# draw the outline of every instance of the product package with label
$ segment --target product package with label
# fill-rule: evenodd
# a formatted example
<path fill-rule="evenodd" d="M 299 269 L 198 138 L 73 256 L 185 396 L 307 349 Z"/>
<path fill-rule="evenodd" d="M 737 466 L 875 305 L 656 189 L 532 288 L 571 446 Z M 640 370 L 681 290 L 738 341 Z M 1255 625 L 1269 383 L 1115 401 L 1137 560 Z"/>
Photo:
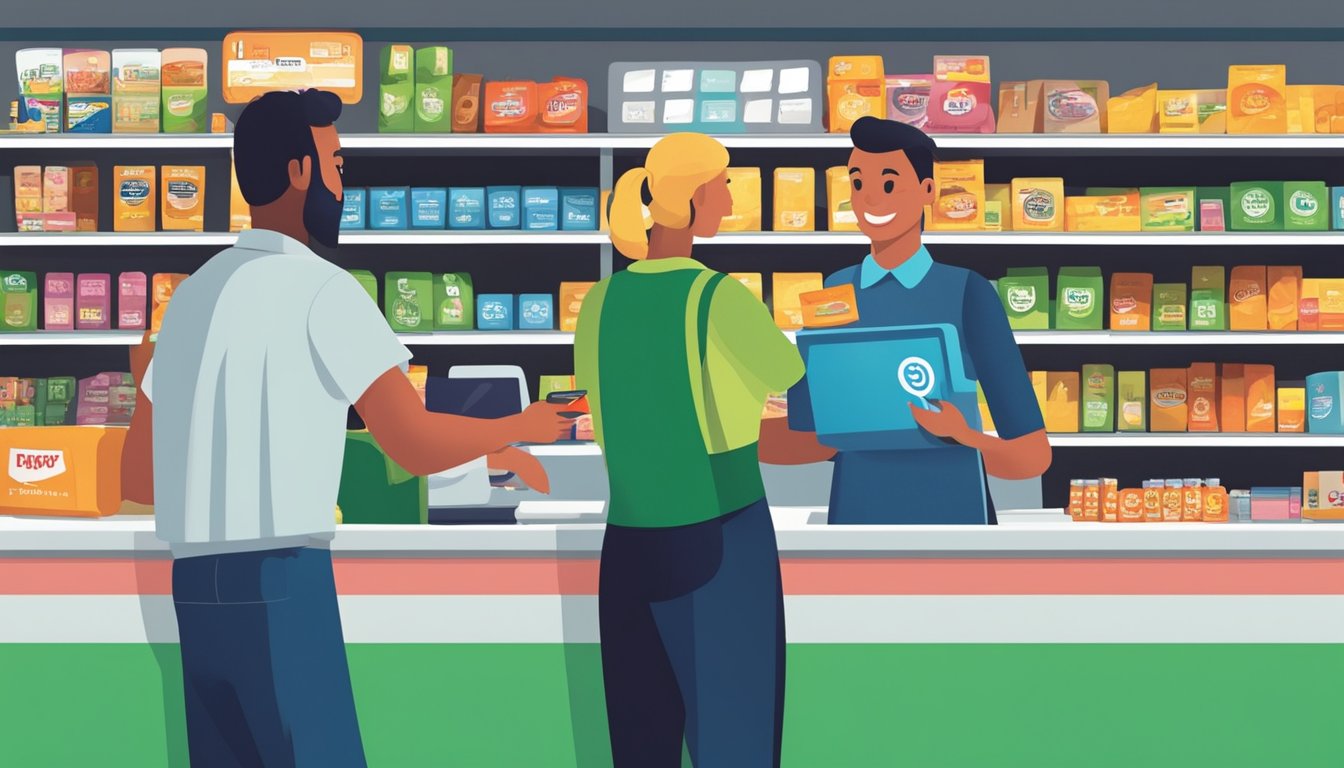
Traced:
<path fill-rule="evenodd" d="M 486 191 L 482 188 L 459 187 L 449 189 L 449 214 L 448 225 L 450 229 L 480 230 L 486 228 Z M 519 219 L 521 223 L 521 198 L 519 204 Z"/>
<path fill-rule="evenodd" d="M 36 331 L 38 324 L 38 283 L 37 274 L 30 272 L 0 271 L 0 333 L 9 332 L 27 332 Z"/>
<path fill-rule="evenodd" d="M 522 211 L 521 187 L 500 186 L 502 187 L 490 187 L 485 190 L 486 200 L 488 207 L 488 223 L 490 228 L 507 229 L 517 229 L 521 227 Z"/>
<path fill-rule="evenodd" d="M 1046 267 L 1034 268 L 1008 268 L 1006 276 L 997 281 L 998 292 L 1012 330 L 1046 330 L 1050 329 L 1049 290 L 1049 273 Z"/>
<path fill-rule="evenodd" d="M 1117 374 L 1117 417 L 1116 424 L 1118 431 L 1146 432 L 1148 428 L 1147 412 L 1148 408 L 1147 375 L 1146 371 L 1122 371 Z"/>
<path fill-rule="evenodd" d="M 995 133 L 995 116 L 991 106 L 992 91 L 989 56 L 934 56 L 934 81 L 931 91 L 926 129 L 932 133 Z"/>
<path fill-rule="evenodd" d="M 473 284 L 471 276 L 465 273 L 445 273 L 436 276 L 434 284 L 434 304 L 436 308 L 433 327 L 437 330 L 450 331 L 473 330 L 475 321 L 475 302 Z"/>
<path fill-rule="evenodd" d="M 1067 372 L 1046 372 L 1046 398 L 1045 419 L 1046 431 L 1053 433 L 1078 433 L 1080 425 L 1080 374 L 1076 370 Z"/>
<path fill-rule="evenodd" d="M 813 168 L 777 168 L 774 173 L 773 200 L 773 231 L 813 231 L 815 227 L 815 172 Z"/>
<path fill-rule="evenodd" d="M 164 50 L 161 57 L 162 107 L 162 128 L 165 133 L 205 133 L 207 129 L 207 51 L 197 48 L 170 48 Z"/>
<path fill-rule="evenodd" d="M 1268 329 L 1268 304 L 1267 267 L 1243 265 L 1232 268 L 1229 286 L 1229 329 L 1233 331 L 1263 331 Z"/>
<path fill-rule="evenodd" d="M 792 273 L 776 272 L 773 277 L 773 288 L 772 293 L 775 323 L 783 330 L 800 330 L 805 326 L 801 298 L 803 294 L 823 290 L 824 276 L 819 273 Z"/>
<path fill-rule="evenodd" d="M 1274 367 L 1269 365 L 1254 365 L 1248 364 L 1243 367 L 1245 379 L 1246 407 L 1246 431 L 1253 433 L 1273 433 L 1276 429 L 1277 384 Z"/>
<path fill-rule="evenodd" d="M 1125 273 L 1117 272 L 1112 275 L 1110 298 L 1110 330 L 1115 331 L 1151 331 L 1151 301 L 1153 297 L 1153 275 L 1145 273 Z"/>
<path fill-rule="evenodd" d="M 346 187 L 343 192 L 342 215 L 339 229 L 346 230 L 362 230 L 367 228 L 367 189 Z"/>
<path fill-rule="evenodd" d="M 1227 133 L 1232 134 L 1281 134 L 1287 132 L 1287 104 L 1286 67 L 1282 65 L 1234 65 L 1229 68 L 1227 93 L 1228 111 Z"/>
<path fill-rule="evenodd" d="M 1109 99 L 1109 85 L 1104 81 L 1071 81 L 1047 80 L 1042 83 L 1043 125 L 1044 133 L 1104 133 L 1107 126 L 1106 106 Z"/>
<path fill-rule="evenodd" d="M 418 133 L 447 133 L 452 131 L 453 63 L 453 51 L 445 46 L 433 46 L 415 50 L 414 99 L 414 130 Z"/>
<path fill-rule="evenodd" d="M 387 187 L 385 188 L 370 188 L 368 192 L 368 213 L 370 230 L 407 230 L 408 218 L 408 206 L 409 190 L 405 187 Z"/>
<path fill-rule="evenodd" d="M 567 231 L 597 231 L 598 225 L 597 204 L 598 190 L 594 188 L 561 188 L 559 192 L 560 200 L 560 221 L 561 229 Z"/>
<path fill-rule="evenodd" d="M 1072 232 L 1139 232 L 1141 227 L 1139 190 L 1133 189 L 1124 194 L 1106 195 L 1071 196 L 1065 198 L 1065 230 Z"/>
<path fill-rule="evenodd" d="M 558 313 L 560 321 L 560 330 L 569 333 L 575 332 L 583 303 L 589 291 L 594 287 L 595 283 L 587 282 L 561 282 L 558 300 Z"/>
<path fill-rule="evenodd" d="M 1269 266 L 1267 270 L 1267 323 L 1269 331 L 1298 331 L 1300 287 L 1302 282 L 1302 266 Z"/>
<path fill-rule="evenodd" d="M 161 125 L 161 71 L 162 59 L 160 51 L 151 49 L 116 49 L 111 53 L 112 71 L 112 91 L 113 133 L 159 133 Z"/>
<path fill-rule="evenodd" d="M 46 426 L 0 429 L 0 453 L 8 462 L 7 471 L 0 473 L 0 513 L 8 515 L 31 515 L 73 517 L 103 517 L 116 514 L 122 503 L 121 478 L 121 454 L 127 430 L 114 427 L 80 427 Z"/>
<path fill-rule="evenodd" d="M 1116 422 L 1116 375 L 1113 365 L 1084 365 L 1082 369 L 1082 432 L 1115 432 Z"/>
<path fill-rule="evenodd" d="M 110 330 L 112 326 L 112 302 L 113 286 L 111 274 L 79 274 L 76 280 L 76 330 Z"/>
<path fill-rule="evenodd" d="M 1153 290 L 1152 317 L 1151 330 L 1156 331 L 1188 331 L 1187 314 L 1187 305 L 1188 295 L 1187 286 L 1183 283 L 1172 283 L 1170 284 L 1155 284 Z"/>
<path fill-rule="evenodd" d="M 824 80 L 820 66 L 816 61 L 794 60 L 788 61 L 688 62 L 617 62 L 610 65 L 608 93 L 609 130 L 614 133 L 663 133 L 692 130 L 711 134 L 740 133 L 821 133 L 825 109 Z M 885 106 L 885 83 L 879 69 L 875 81 L 877 106 Z"/>
<path fill-rule="evenodd" d="M 404 44 L 391 44 L 383 47 L 380 56 L 379 73 L 378 132 L 411 132 L 416 129 L 412 102 L 414 95 L 414 52 L 412 46 Z"/>
<path fill-rule="evenodd" d="M 1225 268 L 1221 266 L 1197 266 L 1192 268 L 1189 321 L 1189 329 L 1193 331 L 1222 331 L 1227 329 L 1226 280 Z"/>
<path fill-rule="evenodd" d="M 1306 391 L 1304 387 L 1279 387 L 1277 393 L 1277 431 L 1281 433 L 1302 433 L 1306 431 Z"/>
<path fill-rule="evenodd" d="M 385 291 L 384 310 L 392 331 L 403 333 L 422 333 L 434 330 L 434 314 L 432 310 L 433 296 L 433 278 L 429 273 L 409 272 L 388 272 L 385 277 Z"/>
<path fill-rule="evenodd" d="M 45 277 L 45 285 L 43 297 L 44 313 L 43 329 L 49 331 L 67 331 L 75 329 L 75 275 L 71 273 L 47 273 Z"/>
<path fill-rule="evenodd" d="M 983 230 L 983 215 L 985 199 L 984 170 L 983 159 L 951 162 L 934 162 L 935 199 L 932 209 L 933 216 L 929 228 L 933 230 Z"/>
<path fill-rule="evenodd" d="M 15 58 L 20 100 L 24 112 L 29 118 L 42 122 L 47 133 L 59 133 L 63 127 L 62 112 L 64 87 L 63 68 L 63 50 L 58 48 L 30 48 L 17 51 Z"/>
<path fill-rule="evenodd" d="M 117 328 L 121 330 L 145 330 L 148 326 L 149 315 L 148 308 L 148 297 L 149 287 L 147 274 L 141 272 L 125 272 L 120 274 L 117 280 Z"/>
<path fill-rule="evenodd" d="M 64 56 L 64 74 L 66 107 L 64 130 L 74 133 L 111 133 L 112 127 L 111 55 L 106 51 L 89 50 L 67 51 Z"/>
<path fill-rule="evenodd" d="M 1231 191 L 1229 187 L 1197 187 L 1196 196 L 1198 208 L 1198 231 L 1226 231 L 1230 225 L 1231 199 Z"/>
<path fill-rule="evenodd" d="M 1047 231 L 1060 232 L 1064 231 L 1065 218 L 1064 211 L 1064 180 L 1059 178 L 1014 178 L 1012 182 L 1013 218 L 1013 231 Z"/>
<path fill-rule="evenodd" d="M 163 166 L 161 170 L 162 206 L 163 230 L 168 231 L 204 231 L 205 192 L 205 166 Z"/>
<path fill-rule="evenodd" d="M 1246 431 L 1246 379 L 1245 364 L 1226 363 L 1221 366 L 1221 374 L 1219 384 L 1219 408 L 1221 427 L 1224 432 L 1237 433 Z"/>
<path fill-rule="evenodd" d="M 829 60 L 827 79 L 828 112 L 827 119 L 830 133 L 848 133 L 855 122 L 861 118 L 869 116 L 881 119 L 886 118 L 886 84 L 882 56 L 836 56 Z"/>
<path fill-rule="evenodd" d="M 1325 231 L 1330 229 L 1329 190 L 1324 182 L 1308 181 L 1296 181 L 1283 183 L 1284 218 L 1283 224 L 1286 231 Z"/>
<path fill-rule="evenodd" d="M 447 190 L 443 188 L 413 188 L 411 192 L 411 227 L 418 229 L 442 229 L 446 227 Z"/>
<path fill-rule="evenodd" d="M 363 93 L 363 40 L 357 33 L 326 31 L 250 31 L 231 32 L 223 41 L 223 97 L 228 104 L 245 104 L 265 92 L 311 89 L 320 89 L 336 93 L 344 104 L 359 103 Z"/>
<path fill-rule="evenodd" d="M 1061 330 L 1102 330 L 1104 321 L 1103 297 L 1104 279 L 1099 267 L 1062 267 L 1059 272 L 1057 280 L 1057 295 L 1055 328 Z"/>
<path fill-rule="evenodd" d="M 553 297 L 549 294 L 523 294 L 518 297 L 516 319 L 516 325 L 519 330 L 554 330 L 555 326 L 554 307 Z"/>
<path fill-rule="evenodd" d="M 1217 365 L 1213 363 L 1193 363 L 1189 369 L 1188 374 L 1187 395 L 1189 404 L 1188 419 L 1188 430 L 1192 432 L 1219 432 L 1218 403 L 1218 388 Z"/>
<path fill-rule="evenodd" d="M 999 109 L 996 129 L 999 134 L 1030 134 L 1044 132 L 1043 106 L 1041 100 L 1044 80 L 1023 81 L 1010 81 L 1001 83 L 999 89 Z"/>
<path fill-rule="evenodd" d="M 114 171 L 114 232 L 154 232 L 157 228 L 156 169 L 152 166 L 115 166 Z"/>
<path fill-rule="evenodd" d="M 851 201 L 852 185 L 847 169 L 844 165 L 827 168 L 826 178 L 828 217 L 828 230 L 833 232 L 842 231 L 859 231 L 857 216 L 853 210 Z"/>
<path fill-rule="evenodd" d="M 927 112 L 934 76 L 930 74 L 920 75 L 895 75 L 887 74 L 885 78 L 887 103 L 886 112 L 887 118 L 922 129 L 927 123 Z"/>
<path fill-rule="evenodd" d="M 1344 434 L 1344 399 L 1344 372 L 1323 372 L 1309 375 L 1306 380 L 1306 405 L 1308 414 L 1307 431 L 1314 434 Z"/>
<path fill-rule="evenodd" d="M 161 328 L 163 319 L 171 300 L 177 288 L 188 276 L 184 274 L 170 273 L 156 273 L 151 280 L 151 333 L 156 335 Z"/>
<path fill-rule="evenodd" d="M 1280 231 L 1284 229 L 1285 218 L 1283 200 L 1284 184 L 1280 182 L 1236 182 L 1231 185 L 1231 229 L 1235 231 Z"/>
<path fill-rule="evenodd" d="M 1149 372 L 1150 384 L 1150 432 L 1186 432 L 1188 427 L 1188 370 L 1184 368 L 1176 369 L 1153 369 Z"/>
<path fill-rule="evenodd" d="M 543 230 L 559 230 L 559 190 L 553 187 L 524 187 L 522 191 L 523 229 L 532 231 Z"/>
<path fill-rule="evenodd" d="M 1182 232 L 1191 232 L 1195 230 L 1196 210 L 1196 194 L 1194 188 L 1141 188 L 1140 193 L 1141 226 L 1143 231 Z"/>
<path fill-rule="evenodd" d="M 514 329 L 514 297 L 510 294 L 482 294 L 477 297 L 477 329 L 485 331 L 508 331 Z"/>

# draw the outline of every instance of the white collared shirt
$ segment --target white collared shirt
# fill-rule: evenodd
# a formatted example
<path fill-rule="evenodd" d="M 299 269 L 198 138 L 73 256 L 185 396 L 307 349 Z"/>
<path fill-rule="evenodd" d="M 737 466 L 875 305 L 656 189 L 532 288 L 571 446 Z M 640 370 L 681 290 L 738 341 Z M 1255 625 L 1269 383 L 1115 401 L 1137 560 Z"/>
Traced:
<path fill-rule="evenodd" d="M 218 254 L 179 286 L 170 303 L 142 389 L 153 404 L 154 479 L 156 532 L 180 556 L 300 546 L 333 536 L 335 509 L 343 460 L 348 409 L 382 373 L 409 362 L 410 352 L 401 344 L 368 294 L 353 277 L 289 237 L 265 229 L 242 231 L 235 246 Z"/>

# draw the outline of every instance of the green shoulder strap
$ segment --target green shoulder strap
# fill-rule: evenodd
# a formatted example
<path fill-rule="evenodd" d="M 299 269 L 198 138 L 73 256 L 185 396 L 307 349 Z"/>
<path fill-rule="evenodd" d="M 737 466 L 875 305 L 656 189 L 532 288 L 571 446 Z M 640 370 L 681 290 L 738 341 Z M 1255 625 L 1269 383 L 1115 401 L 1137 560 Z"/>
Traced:
<path fill-rule="evenodd" d="M 707 354 L 707 339 L 711 306 L 714 293 L 718 285 L 727 275 L 720 273 L 716 273 L 710 278 L 700 296 L 697 317 L 697 333 L 700 364 L 703 369 Z"/>

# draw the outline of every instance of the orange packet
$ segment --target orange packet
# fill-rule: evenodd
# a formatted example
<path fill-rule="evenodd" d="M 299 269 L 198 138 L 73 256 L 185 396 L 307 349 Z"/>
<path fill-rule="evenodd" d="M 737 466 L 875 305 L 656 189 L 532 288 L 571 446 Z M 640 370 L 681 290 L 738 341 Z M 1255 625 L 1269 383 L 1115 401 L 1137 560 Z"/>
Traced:
<path fill-rule="evenodd" d="M 1269 266 L 1267 270 L 1267 319 L 1269 331 L 1298 331 L 1299 309 L 1299 301 L 1303 271 L 1301 266 Z"/>
<path fill-rule="evenodd" d="M 1163 522 L 1181 522 L 1183 518 L 1184 503 L 1183 484 L 1179 481 L 1168 481 L 1162 491 L 1162 502 Z"/>
<path fill-rule="evenodd" d="M 1246 397 L 1245 366 L 1241 364 L 1229 364 L 1222 365 L 1222 376 L 1220 382 L 1220 410 L 1222 431 L 1232 433 L 1246 432 Z"/>
<path fill-rule="evenodd" d="M 1230 504 L 1230 497 L 1226 490 L 1220 486 L 1203 488 L 1203 522 L 1210 523 L 1225 523 L 1229 521 L 1228 515 Z"/>
<path fill-rule="evenodd" d="M 1272 433 L 1276 431 L 1276 407 L 1277 393 L 1274 367 L 1269 365 L 1245 365 L 1246 393 L 1246 431 L 1254 433 Z"/>
<path fill-rule="evenodd" d="M 1268 328 L 1267 268 L 1263 266 L 1236 266 L 1231 271 L 1229 290 L 1229 329 L 1233 331 L 1264 331 Z"/>
<path fill-rule="evenodd" d="M 804 328 L 828 328 L 851 324 L 859 321 L 856 292 L 852 284 L 847 283 L 836 287 L 800 294 Z"/>
<path fill-rule="evenodd" d="M 1101 518 L 1101 506 L 1102 502 L 1100 481 L 1095 480 L 1085 481 L 1084 487 L 1082 521 L 1089 522 L 1099 522 Z"/>
<path fill-rule="evenodd" d="M 1203 518 L 1203 487 L 1196 481 L 1187 481 L 1183 484 L 1182 493 L 1182 522 L 1201 522 Z"/>
<path fill-rule="evenodd" d="M 596 284 L 592 282 L 561 282 L 559 296 L 560 331 L 571 333 L 576 332 L 579 315 L 587 294 Z"/>
<path fill-rule="evenodd" d="M 1151 485 L 1147 481 L 1142 491 L 1143 497 L 1143 522 L 1162 522 L 1164 518 L 1163 509 L 1163 502 L 1164 490 L 1159 480 Z"/>
<path fill-rule="evenodd" d="M 1184 369 L 1151 369 L 1150 374 L 1150 432 L 1186 432 L 1188 427 L 1188 371 Z"/>
<path fill-rule="evenodd" d="M 538 116 L 538 90 L 536 82 L 520 81 L 518 82 L 489 82 L 485 83 L 484 114 L 484 130 L 488 133 L 525 133 L 537 130 Z"/>
<path fill-rule="evenodd" d="M 1153 275 L 1144 273 L 1115 273 L 1111 280 L 1110 327 L 1112 331 L 1149 331 L 1151 327 L 1151 304 L 1153 292 Z"/>
<path fill-rule="evenodd" d="M 1188 429 L 1193 432 L 1216 432 L 1220 429 L 1217 409 L 1217 368 L 1215 363 L 1193 363 L 1189 370 L 1187 390 L 1189 402 Z"/>
<path fill-rule="evenodd" d="M 1101 522 L 1118 522 L 1119 516 L 1120 494 L 1118 488 L 1118 480 L 1104 477 L 1101 481 Z"/>
<path fill-rule="evenodd" d="M 1145 506 L 1144 491 L 1140 489 L 1125 489 L 1120 491 L 1118 522 L 1143 522 L 1145 518 Z"/>
<path fill-rule="evenodd" d="M 551 82 L 539 84 L 537 88 L 537 103 L 539 107 L 539 130 L 543 133 L 588 133 L 588 112 L 589 94 L 587 81 L 581 79 L 558 77 Z"/>

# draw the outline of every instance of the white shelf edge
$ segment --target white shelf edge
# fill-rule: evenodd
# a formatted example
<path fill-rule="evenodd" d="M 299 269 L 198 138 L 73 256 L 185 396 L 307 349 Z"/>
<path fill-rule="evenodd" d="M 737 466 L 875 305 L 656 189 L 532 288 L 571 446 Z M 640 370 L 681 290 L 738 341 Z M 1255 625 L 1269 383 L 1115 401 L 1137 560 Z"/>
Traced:
<path fill-rule="evenodd" d="M 366 231 L 341 233 L 341 243 L 345 245 L 453 245 L 588 245 L 609 243 L 608 234 L 592 232 L 542 232 L 530 233 L 510 231 L 398 231 Z M 0 247 L 102 246 L 107 247 L 230 246 L 237 240 L 237 233 L 179 233 L 164 232 L 139 234 L 131 233 L 0 233 Z"/>
<path fill-rule="evenodd" d="M 449 331 L 423 334 L 398 334 L 398 339 L 407 346 L 525 346 L 529 345 L 550 346 L 574 345 L 574 333 L 549 331 Z"/>

